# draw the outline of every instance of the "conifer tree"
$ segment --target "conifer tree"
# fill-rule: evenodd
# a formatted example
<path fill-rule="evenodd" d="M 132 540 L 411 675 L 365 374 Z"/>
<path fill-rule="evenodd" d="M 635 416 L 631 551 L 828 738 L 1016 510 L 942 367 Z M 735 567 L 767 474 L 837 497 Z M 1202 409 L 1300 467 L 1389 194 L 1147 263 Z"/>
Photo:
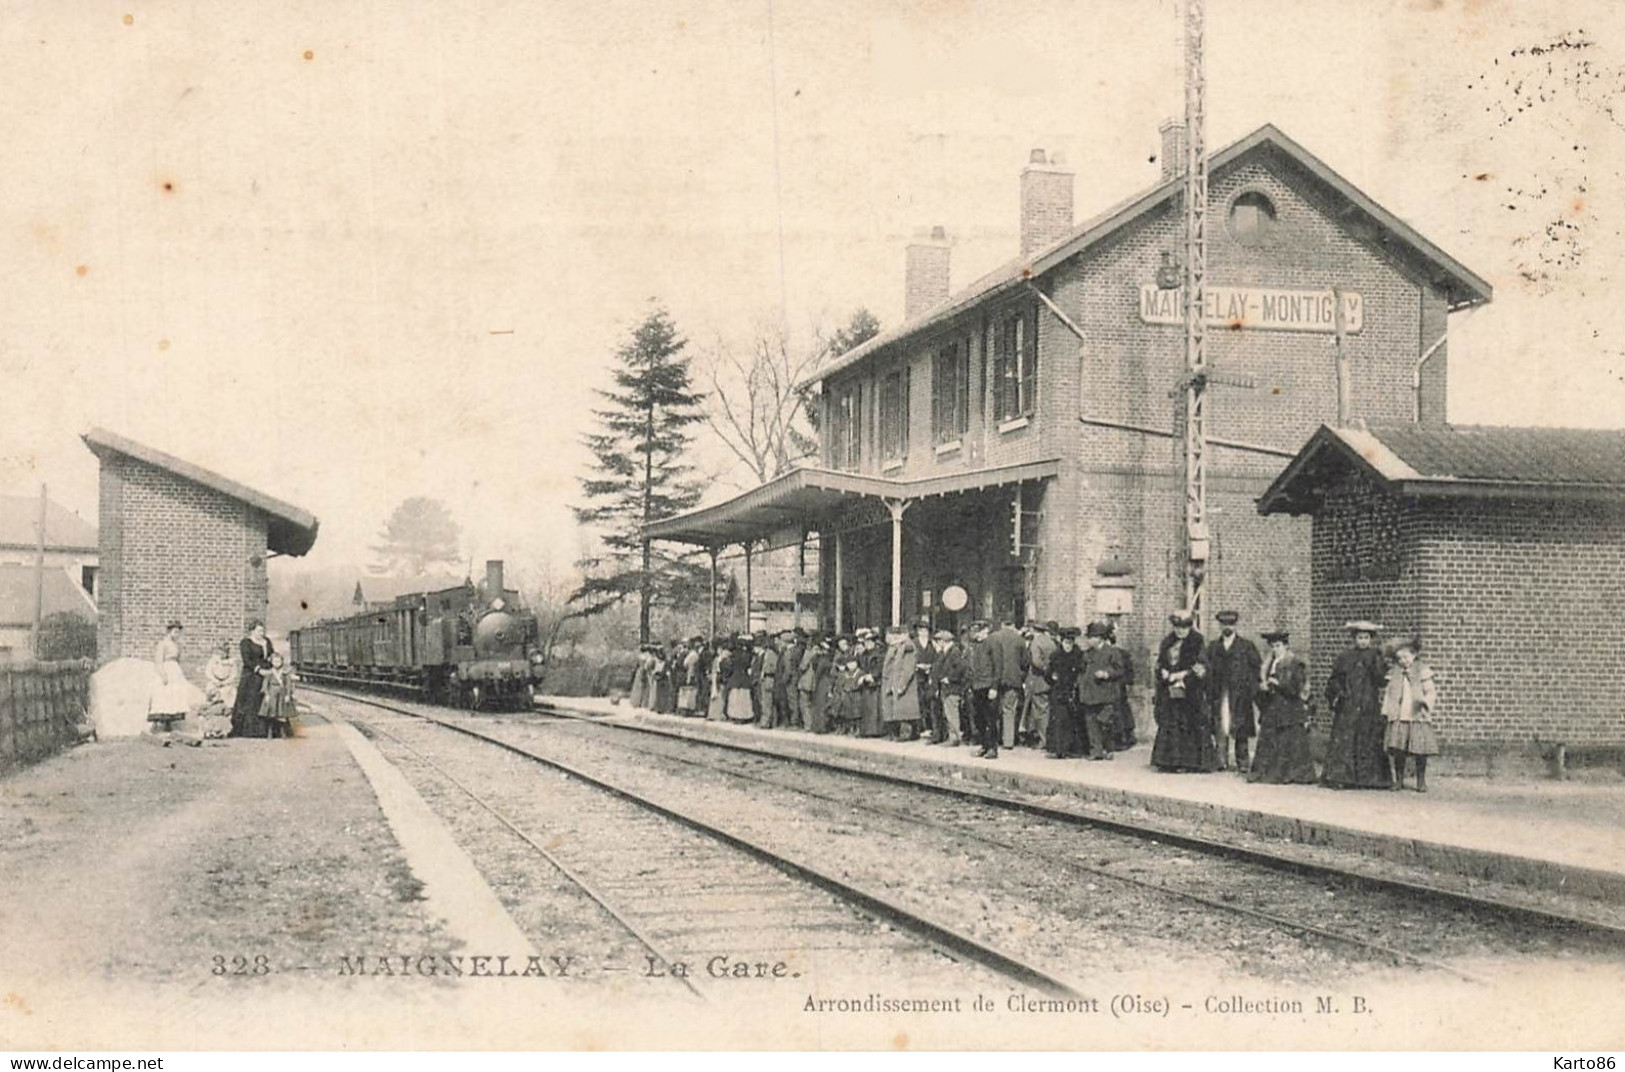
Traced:
<path fill-rule="evenodd" d="M 698 505 L 703 488 L 684 459 L 692 438 L 687 428 L 703 419 L 703 394 L 691 390 L 689 359 L 684 355 L 685 343 L 667 312 L 656 304 L 616 354 L 615 389 L 596 392 L 610 404 L 594 412 L 599 430 L 583 437 L 595 457 L 594 472 L 580 481 L 587 503 L 572 508 L 578 521 L 599 530 L 602 553 L 579 563 L 585 580 L 569 598 L 581 617 L 597 614 L 636 596 L 639 604 L 639 635 L 642 642 L 649 641 L 652 607 L 680 605 L 702 597 L 709 579 L 700 565 L 677 558 L 642 538 L 641 527 Z"/>

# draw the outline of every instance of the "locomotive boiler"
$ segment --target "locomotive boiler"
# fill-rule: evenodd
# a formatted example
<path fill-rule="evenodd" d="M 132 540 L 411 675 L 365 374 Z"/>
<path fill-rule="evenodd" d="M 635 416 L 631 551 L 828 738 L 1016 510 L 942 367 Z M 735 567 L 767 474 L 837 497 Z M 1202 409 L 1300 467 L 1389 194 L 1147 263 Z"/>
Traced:
<path fill-rule="evenodd" d="M 289 645 L 295 670 L 307 680 L 401 691 L 421 695 L 428 701 L 471 709 L 528 708 L 542 682 L 545 660 L 535 616 L 523 608 L 517 592 L 504 588 L 502 561 L 488 561 L 483 591 L 471 582 L 450 589 L 409 594 L 348 617 L 318 622 L 289 633 Z"/>

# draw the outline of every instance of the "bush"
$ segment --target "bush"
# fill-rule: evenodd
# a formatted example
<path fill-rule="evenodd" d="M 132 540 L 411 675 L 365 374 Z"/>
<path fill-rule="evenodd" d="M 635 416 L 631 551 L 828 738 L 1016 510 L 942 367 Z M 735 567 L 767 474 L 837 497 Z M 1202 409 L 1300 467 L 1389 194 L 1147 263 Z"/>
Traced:
<path fill-rule="evenodd" d="M 60 611 L 47 616 L 41 622 L 37 658 L 43 661 L 56 661 L 76 659 L 95 659 L 97 655 L 97 628 L 95 623 L 71 611 Z"/>

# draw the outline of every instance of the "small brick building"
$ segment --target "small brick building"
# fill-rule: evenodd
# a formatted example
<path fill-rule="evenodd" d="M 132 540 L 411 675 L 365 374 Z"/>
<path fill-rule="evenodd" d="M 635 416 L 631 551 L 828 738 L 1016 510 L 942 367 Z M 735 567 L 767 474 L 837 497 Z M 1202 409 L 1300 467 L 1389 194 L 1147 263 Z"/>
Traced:
<path fill-rule="evenodd" d="M 1322 426 L 1258 500 L 1264 515 L 1312 515 L 1310 586 L 1312 680 L 1319 696 L 1332 661 L 1347 639 L 1341 624 L 1363 618 L 1379 622 L 1390 635 L 1418 634 L 1437 677 L 1440 699 L 1439 727 L 1447 751 L 1540 749 L 1557 745 L 1625 747 L 1625 479 L 1625 431 L 1400 425 L 1334 429 Z"/>
<path fill-rule="evenodd" d="M 303 555 L 314 545 L 319 522 L 313 515 L 206 469 L 99 428 L 82 437 L 100 462 L 100 590 L 97 649 L 101 663 L 124 656 L 149 658 L 169 619 L 180 619 L 185 627 L 181 663 L 194 682 L 213 645 L 223 639 L 237 642 L 251 621 L 265 618 L 268 607 L 267 557 L 274 554 Z"/>

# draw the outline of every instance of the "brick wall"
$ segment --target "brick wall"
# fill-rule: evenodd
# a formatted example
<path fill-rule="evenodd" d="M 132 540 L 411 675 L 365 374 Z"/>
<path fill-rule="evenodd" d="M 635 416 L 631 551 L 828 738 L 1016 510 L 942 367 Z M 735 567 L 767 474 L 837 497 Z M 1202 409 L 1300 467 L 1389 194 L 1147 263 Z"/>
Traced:
<path fill-rule="evenodd" d="M 1127 642 L 1142 654 L 1161 639 L 1167 612 L 1184 601 L 1179 564 L 1182 500 L 1178 474 L 1183 440 L 1080 424 L 1083 415 L 1177 433 L 1184 402 L 1168 393 L 1184 369 L 1183 328 L 1141 321 L 1139 287 L 1153 280 L 1163 252 L 1183 249 L 1178 202 L 1142 217 L 1044 279 L 1041 286 L 1084 333 L 1081 340 L 1025 291 L 986 304 L 850 374 L 865 379 L 865 472 L 880 473 L 874 403 L 877 374 L 904 361 L 910 368 L 910 451 L 903 464 L 883 474 L 904 479 L 1053 458 L 1061 459 L 1061 475 L 1042 492 L 1041 552 L 1032 592 L 1037 617 L 1083 622 L 1094 616 L 1094 567 L 1112 546 L 1129 555 L 1136 583 L 1135 612 L 1119 625 Z M 1310 191 L 1251 158 L 1219 174 L 1212 185 L 1209 272 L 1213 284 L 1289 289 L 1340 287 L 1362 294 L 1363 329 L 1346 340 L 1355 415 L 1374 422 L 1411 420 L 1417 408 L 1412 378 L 1416 358 L 1444 331 L 1447 315 L 1443 296 L 1339 224 Z M 1243 613 L 1244 628 L 1290 625 L 1301 648 L 1326 642 L 1325 623 L 1310 622 L 1310 523 L 1303 519 L 1257 517 L 1254 500 L 1288 460 L 1269 453 L 1214 447 L 1209 456 L 1210 524 L 1215 543 L 1207 587 L 1209 612 L 1229 605 Z M 1209 357 L 1217 366 L 1255 378 L 1253 390 L 1217 385 L 1206 394 L 1209 436 L 1291 452 L 1337 414 L 1336 348 L 1331 334 L 1209 328 Z M 985 323 L 1020 308 L 1037 309 L 1039 380 L 1035 416 L 1027 426 L 1001 433 L 990 420 Z M 937 455 L 931 428 L 932 357 L 940 346 L 954 336 L 971 341 L 969 430 L 960 449 Z M 958 539 L 985 523 L 968 518 L 922 536 L 938 560 L 991 586 L 1001 585 L 998 558 L 956 547 Z M 1263 244 L 1245 244 L 1231 235 L 1226 221 L 1233 198 L 1248 191 L 1264 193 L 1277 209 L 1274 230 Z M 1444 421 L 1449 347 L 1441 346 L 1422 371 L 1422 420 Z M 865 569 L 889 570 L 889 556 L 848 557 L 848 578 Z M 911 514 L 904 527 L 916 531 L 927 519 Z M 988 540 L 1004 520 L 986 521 Z"/>
<path fill-rule="evenodd" d="M 1431 500 L 1415 521 L 1421 630 L 1430 663 L 1440 676 L 1441 730 L 1447 741 L 1546 742 L 1625 745 L 1625 560 L 1625 508 L 1616 503 L 1463 500 Z"/>
<path fill-rule="evenodd" d="M 182 667 L 195 683 L 214 643 L 241 638 L 250 619 L 264 618 L 268 603 L 265 515 L 246 504 L 163 470 L 126 457 L 110 457 L 102 463 L 100 528 L 103 594 L 99 624 L 99 654 L 102 661 L 128 656 L 149 659 L 170 618 L 183 621 Z"/>
<path fill-rule="evenodd" d="M 1341 625 L 1351 619 L 1368 618 L 1383 625 L 1389 635 L 1419 633 L 1440 689 L 1438 725 L 1446 745 L 1625 744 L 1625 683 L 1617 672 L 1625 663 L 1625 510 L 1616 504 L 1469 499 L 1401 501 L 1356 474 L 1328 490 L 1326 504 L 1315 520 L 1312 546 L 1313 642 L 1310 665 L 1317 697 L 1335 656 L 1348 642 Z"/>

